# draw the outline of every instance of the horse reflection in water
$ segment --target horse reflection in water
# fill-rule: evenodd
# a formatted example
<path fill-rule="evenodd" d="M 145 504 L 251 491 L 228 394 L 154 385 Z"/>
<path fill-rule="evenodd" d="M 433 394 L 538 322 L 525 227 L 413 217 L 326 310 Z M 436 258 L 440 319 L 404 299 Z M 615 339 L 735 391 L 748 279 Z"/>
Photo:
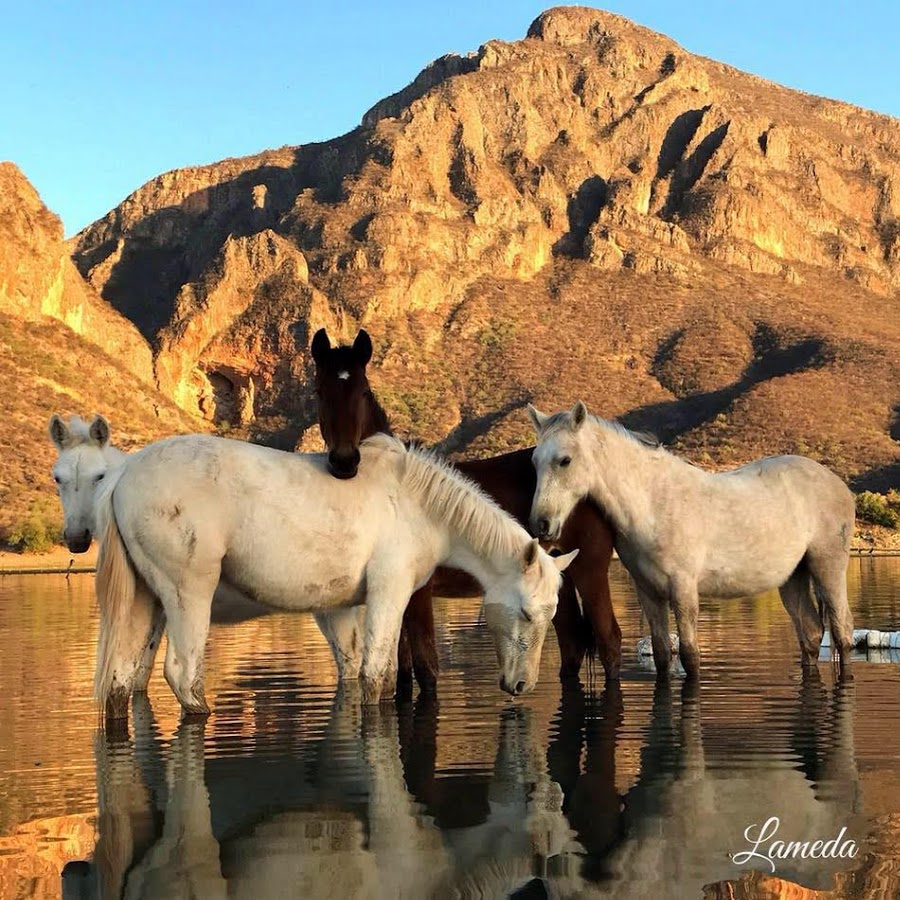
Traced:
<path fill-rule="evenodd" d="M 771 815 L 780 817 L 779 839 L 798 841 L 829 840 L 847 826 L 847 838 L 860 843 L 865 834 L 853 739 L 854 690 L 852 682 L 836 684 L 830 698 L 816 669 L 804 673 L 791 714 L 785 753 L 774 755 L 768 733 L 765 756 L 755 763 L 748 751 L 749 732 L 733 734 L 739 723 L 709 721 L 704 740 L 699 688 L 692 679 L 683 684 L 680 716 L 673 719 L 671 693 L 662 683 L 655 688 L 650 727 L 642 750 L 639 781 L 625 796 L 623 826 L 628 836 L 610 855 L 603 866 L 617 885 L 607 895 L 625 898 L 650 896 L 699 897 L 710 882 L 739 878 L 745 870 L 732 862 L 731 855 L 751 848 L 743 833 L 755 823 L 754 833 Z M 830 887 L 833 872 L 855 868 L 853 859 L 792 859 L 776 862 L 779 877 L 815 888 Z M 778 729 L 780 722 L 762 722 L 760 729 Z M 769 869 L 764 860 L 752 867 Z M 744 762 L 734 763 L 744 753 Z M 607 896 L 604 891 L 589 896 Z"/>
<path fill-rule="evenodd" d="M 526 830 L 510 839 L 507 834 L 522 829 L 521 810 L 529 807 L 540 818 L 540 799 L 529 801 L 523 777 L 550 785 L 546 774 L 531 775 L 529 767 L 540 755 L 527 713 L 504 717 L 496 778 L 474 786 L 482 792 L 486 819 L 464 830 L 482 833 L 454 852 L 426 809 L 433 792 L 437 713 L 434 701 L 423 697 L 415 712 L 366 712 L 341 694 L 336 698 L 326 735 L 289 761 L 278 777 L 267 771 L 273 760 L 261 757 L 204 760 L 204 724 L 183 722 L 165 753 L 146 699 L 134 698 L 134 741 L 115 743 L 101 733 L 97 741 L 99 837 L 93 865 L 86 879 L 81 865 L 64 872 L 65 897 L 139 898 L 217 897 L 349 897 L 370 898 L 443 896 L 460 874 L 483 868 L 490 874 L 494 854 L 515 851 L 528 873 L 535 853 Z M 423 789 L 422 803 L 406 787 L 404 762 Z M 458 798 L 445 795 L 435 816 L 441 819 Z M 527 730 L 529 754 L 520 746 Z M 550 819 L 559 824 L 558 803 Z M 216 779 L 223 769 L 230 769 L 229 777 Z"/>
<path fill-rule="evenodd" d="M 574 689 L 564 691 L 549 737 L 531 709 L 508 706 L 500 715 L 498 748 L 492 773 L 437 772 L 438 716 L 433 698 L 393 710 L 367 711 L 337 696 L 324 737 L 304 742 L 299 737 L 280 759 L 261 753 L 204 759 L 204 725 L 183 723 L 165 753 L 146 701 L 135 700 L 135 741 L 117 744 L 98 736 L 99 841 L 89 875 L 73 868 L 64 874 L 65 897 L 280 897 L 429 898 L 531 896 L 578 897 L 700 896 L 707 884 L 741 876 L 728 854 L 747 848 L 742 834 L 748 825 L 779 814 L 785 840 L 829 839 L 846 824 L 849 838 L 860 841 L 858 776 L 853 751 L 853 685 L 838 685 L 830 697 L 814 671 L 803 678 L 784 747 L 801 760 L 802 771 L 782 761 L 777 768 L 722 769 L 707 762 L 697 686 L 685 685 L 679 715 L 674 715 L 670 686 L 656 686 L 636 783 L 623 796 L 616 792 L 616 755 L 625 711 L 620 687 L 611 685 L 598 699 Z M 779 867 L 779 875 L 811 885 L 830 881 L 827 872 L 854 867 L 849 860 L 792 860 Z M 714 757 L 722 731 L 709 723 Z"/>
<path fill-rule="evenodd" d="M 114 898 L 245 897 L 363 898 L 501 896 L 552 870 L 551 860 L 576 853 L 575 833 L 562 812 L 563 792 L 549 776 L 543 734 L 530 710 L 510 707 L 501 714 L 499 743 L 493 774 L 446 778 L 435 773 L 437 702 L 427 696 L 398 710 L 366 711 L 339 695 L 335 700 L 326 735 L 299 752 L 278 775 L 267 771 L 275 761 L 262 756 L 204 760 L 204 724 L 183 722 L 165 753 L 146 699 L 134 698 L 134 742 L 113 743 L 101 732 L 97 745 L 100 836 L 89 878 L 83 879 L 80 865 L 64 873 L 65 896 Z"/>

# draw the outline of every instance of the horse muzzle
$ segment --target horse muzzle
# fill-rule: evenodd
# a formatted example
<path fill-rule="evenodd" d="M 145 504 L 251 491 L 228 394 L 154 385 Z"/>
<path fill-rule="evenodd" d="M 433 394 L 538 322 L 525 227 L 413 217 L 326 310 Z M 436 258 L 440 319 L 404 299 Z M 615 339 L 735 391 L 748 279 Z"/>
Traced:
<path fill-rule="evenodd" d="M 340 453 L 333 451 L 328 454 L 328 470 L 335 477 L 341 479 L 352 479 L 357 474 L 361 456 L 359 450 L 355 449 L 348 453 Z"/>
<path fill-rule="evenodd" d="M 84 529 L 83 531 L 73 535 L 69 535 L 68 531 L 64 531 L 63 536 L 69 550 L 74 553 L 84 553 L 89 549 L 92 539 L 92 532 L 88 529 Z"/>
<path fill-rule="evenodd" d="M 508 681 L 505 675 L 500 677 L 500 689 L 514 697 L 526 692 L 529 688 L 524 680 L 518 680 L 514 682 Z"/>
<path fill-rule="evenodd" d="M 530 529 L 533 536 L 538 538 L 542 541 L 553 541 L 559 538 L 562 529 L 558 521 L 551 522 L 546 516 L 532 516 L 530 520 Z"/>

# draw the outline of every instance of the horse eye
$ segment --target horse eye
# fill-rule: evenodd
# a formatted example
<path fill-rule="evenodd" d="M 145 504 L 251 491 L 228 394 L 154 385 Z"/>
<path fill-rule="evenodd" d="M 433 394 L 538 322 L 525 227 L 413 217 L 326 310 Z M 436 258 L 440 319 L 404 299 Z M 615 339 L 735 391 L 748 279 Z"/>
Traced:
<path fill-rule="evenodd" d="M 567 456 L 561 458 L 557 464 L 562 468 L 568 467 L 571 462 L 571 457 Z"/>

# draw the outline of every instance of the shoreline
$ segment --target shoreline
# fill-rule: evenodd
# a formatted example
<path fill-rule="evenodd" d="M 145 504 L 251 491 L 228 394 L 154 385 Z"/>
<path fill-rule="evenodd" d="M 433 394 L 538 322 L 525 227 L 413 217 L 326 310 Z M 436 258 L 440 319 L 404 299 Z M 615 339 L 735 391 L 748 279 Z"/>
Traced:
<path fill-rule="evenodd" d="M 92 573 L 96 571 L 97 553 L 97 545 L 95 541 L 86 553 L 78 554 L 73 553 L 63 546 L 58 546 L 45 553 L 21 553 L 10 551 L 0 551 L 0 577 L 7 575 L 38 574 L 77 574 Z"/>
<path fill-rule="evenodd" d="M 96 572 L 97 546 L 94 542 L 88 552 L 81 554 L 73 554 L 64 547 L 58 547 L 46 553 L 18 553 L 10 551 L 0 551 L 0 577 L 13 575 L 74 574 L 92 574 Z M 881 558 L 900 557 L 900 546 L 851 547 L 851 558 Z"/>

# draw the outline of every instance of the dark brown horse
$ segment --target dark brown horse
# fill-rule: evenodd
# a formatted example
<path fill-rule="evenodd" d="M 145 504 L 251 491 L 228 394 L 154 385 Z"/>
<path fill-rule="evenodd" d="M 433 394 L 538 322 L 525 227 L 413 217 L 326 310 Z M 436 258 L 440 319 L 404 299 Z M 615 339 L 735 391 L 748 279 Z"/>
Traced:
<path fill-rule="evenodd" d="M 554 624 L 560 649 L 560 679 L 577 678 L 586 653 L 599 655 L 607 679 L 618 679 L 621 659 L 621 633 L 612 608 L 608 582 L 608 570 L 613 548 L 613 535 L 604 517 L 590 501 L 584 501 L 575 508 L 555 546 L 564 553 L 577 548 L 581 551 L 564 574 Z M 359 445 L 363 439 L 378 432 L 392 433 L 389 419 L 370 388 L 365 369 L 373 353 L 369 335 L 361 329 L 352 346 L 332 347 L 325 329 L 317 331 L 310 347 L 316 367 L 315 381 L 320 428 L 328 450 L 328 467 L 336 478 L 353 478 L 360 462 Z M 398 654 L 398 691 L 411 692 L 413 671 L 422 691 L 435 690 L 438 667 L 431 596 L 479 596 L 481 589 L 469 576 L 455 570 L 439 568 L 431 580 L 413 595 L 405 613 Z M 530 448 L 491 458 L 457 463 L 457 467 L 526 527 L 536 483 Z"/>

